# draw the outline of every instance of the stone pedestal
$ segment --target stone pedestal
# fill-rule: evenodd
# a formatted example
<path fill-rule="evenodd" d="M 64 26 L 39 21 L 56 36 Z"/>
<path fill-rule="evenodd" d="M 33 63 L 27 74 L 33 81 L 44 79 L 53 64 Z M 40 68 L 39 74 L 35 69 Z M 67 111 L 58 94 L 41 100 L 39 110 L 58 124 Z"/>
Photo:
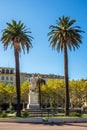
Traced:
<path fill-rule="evenodd" d="M 37 92 L 33 92 L 31 91 L 28 96 L 28 102 L 27 109 L 39 109 L 40 107 L 38 97 L 38 93 Z"/>

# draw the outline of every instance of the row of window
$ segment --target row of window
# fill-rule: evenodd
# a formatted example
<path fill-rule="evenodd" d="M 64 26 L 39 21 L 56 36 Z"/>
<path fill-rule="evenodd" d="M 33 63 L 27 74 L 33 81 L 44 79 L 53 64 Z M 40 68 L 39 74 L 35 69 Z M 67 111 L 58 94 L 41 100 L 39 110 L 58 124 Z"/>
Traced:
<path fill-rule="evenodd" d="M 12 84 L 13 86 L 13 82 L 6 82 L 7 86 L 8 84 Z"/>
<path fill-rule="evenodd" d="M 10 70 L 8 69 L 4 70 L 6 69 L 1 69 L 3 70 L 0 70 L 1 73 L 12 74 L 15 72 L 11 69 Z"/>
<path fill-rule="evenodd" d="M 1 80 L 9 80 L 13 81 L 13 77 L 11 75 L 10 77 L 6 76 L 7 77 L 3 76 L 2 75 Z"/>

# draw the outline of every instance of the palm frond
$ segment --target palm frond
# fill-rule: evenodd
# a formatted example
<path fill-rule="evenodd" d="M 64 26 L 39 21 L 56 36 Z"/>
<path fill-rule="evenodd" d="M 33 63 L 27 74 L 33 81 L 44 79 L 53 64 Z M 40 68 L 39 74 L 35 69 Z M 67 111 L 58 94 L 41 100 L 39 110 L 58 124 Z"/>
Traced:
<path fill-rule="evenodd" d="M 77 20 L 70 20 L 70 17 L 68 16 L 64 17 L 66 16 L 61 16 L 63 17 L 59 17 L 57 21 L 56 19 L 56 25 L 52 25 L 49 27 L 50 31 L 48 34 L 49 38 L 48 40 L 50 41 L 50 46 L 51 44 L 52 48 L 56 48 L 59 52 L 59 50 L 63 50 L 63 46 L 64 48 L 63 44 L 65 43 L 71 51 L 73 47 L 74 51 L 76 46 L 77 49 L 80 45 L 81 42 L 82 44 L 82 38 L 81 33 L 85 33 L 83 32 L 85 31 L 81 30 L 80 26 L 73 26 L 76 21 Z"/>
<path fill-rule="evenodd" d="M 11 43 L 11 48 L 13 46 L 14 48 L 14 42 L 19 43 L 20 43 L 19 46 L 20 44 L 19 48 L 19 51 L 23 50 L 24 54 L 26 49 L 28 53 L 30 51 L 28 50 L 32 47 L 32 43 L 31 42 L 33 38 L 30 34 L 31 34 L 31 31 L 30 30 L 25 27 L 27 26 L 23 26 L 25 25 L 20 21 L 18 23 L 14 20 L 12 20 L 12 23 L 8 23 L 7 21 L 6 25 L 7 23 L 7 28 L 3 30 L 2 31 L 2 35 L 1 40 L 4 45 L 4 48 L 6 48 L 6 50 Z"/>

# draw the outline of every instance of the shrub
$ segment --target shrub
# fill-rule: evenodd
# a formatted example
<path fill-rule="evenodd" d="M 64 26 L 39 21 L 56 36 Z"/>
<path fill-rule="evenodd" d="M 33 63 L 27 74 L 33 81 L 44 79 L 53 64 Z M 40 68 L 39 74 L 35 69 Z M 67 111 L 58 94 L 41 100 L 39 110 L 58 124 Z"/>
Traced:
<path fill-rule="evenodd" d="M 56 109 L 52 109 L 51 112 L 54 117 L 57 113 L 57 110 Z M 49 112 L 50 112 L 50 111 L 49 110 Z"/>
<path fill-rule="evenodd" d="M 4 118 L 2 117 L 7 117 L 7 113 L 5 111 L 1 111 L 3 112 L 0 114 L 0 117 Z"/>
<path fill-rule="evenodd" d="M 81 113 L 77 112 L 72 112 L 71 111 L 70 116 L 75 117 L 73 116 L 77 117 L 81 117 L 83 115 Z"/>
<path fill-rule="evenodd" d="M 8 113 L 13 114 L 14 112 L 14 110 L 12 110 Z"/>
<path fill-rule="evenodd" d="M 23 112 L 22 113 L 22 117 L 28 117 L 29 116 L 29 112 L 25 111 Z"/>

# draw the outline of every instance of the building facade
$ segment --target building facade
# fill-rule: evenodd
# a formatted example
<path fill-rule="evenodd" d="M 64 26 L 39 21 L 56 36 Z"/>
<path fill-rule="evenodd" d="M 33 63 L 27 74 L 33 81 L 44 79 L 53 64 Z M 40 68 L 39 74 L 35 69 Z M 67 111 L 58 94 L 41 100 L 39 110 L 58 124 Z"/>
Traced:
<path fill-rule="evenodd" d="M 2 69 L 0 66 L 0 82 L 3 82 L 7 84 L 13 84 L 14 86 L 15 80 L 14 68 L 7 68 L 3 67 Z"/>
<path fill-rule="evenodd" d="M 13 68 L 4 67 L 0 67 L 0 82 L 4 82 L 3 83 L 15 85 L 15 69 Z M 21 73 L 20 74 L 20 83 L 23 83 L 25 81 L 30 81 L 30 79 L 32 76 L 33 74 L 36 78 L 38 75 L 46 81 L 49 79 L 64 79 L 64 76 L 57 75 L 51 74 L 38 74 L 34 73 L 36 74 Z"/>

